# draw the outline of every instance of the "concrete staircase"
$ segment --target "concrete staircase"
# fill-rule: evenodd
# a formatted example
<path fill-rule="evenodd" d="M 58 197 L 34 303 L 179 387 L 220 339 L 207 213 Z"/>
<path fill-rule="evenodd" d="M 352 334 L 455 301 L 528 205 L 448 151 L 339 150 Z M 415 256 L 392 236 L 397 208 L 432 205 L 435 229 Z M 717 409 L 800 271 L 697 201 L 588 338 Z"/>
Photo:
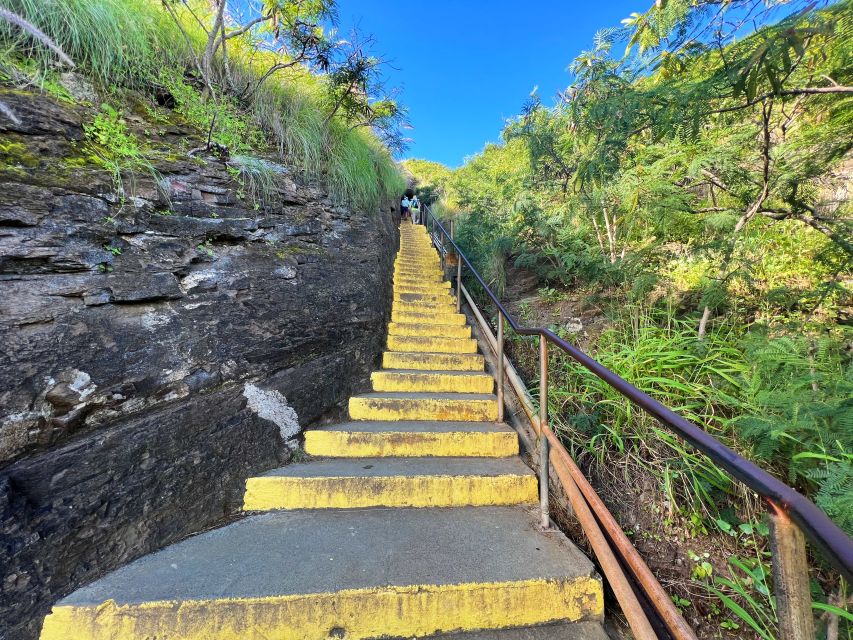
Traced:
<path fill-rule="evenodd" d="M 424 228 L 403 223 L 394 279 L 394 303 L 383 367 L 372 375 L 373 392 L 350 398 L 350 422 L 305 432 L 305 448 L 312 461 L 287 466 L 247 480 L 244 509 L 254 514 L 224 527 L 196 536 L 138 560 L 59 601 L 45 621 L 41 637 L 46 640 L 281 640 L 343 638 L 436 638 L 520 640 L 602 639 L 602 585 L 589 560 L 558 531 L 541 531 L 536 525 L 537 485 L 535 475 L 518 459 L 518 437 L 508 426 L 496 423 L 497 399 L 465 317 L 456 312 L 454 300 Z"/>

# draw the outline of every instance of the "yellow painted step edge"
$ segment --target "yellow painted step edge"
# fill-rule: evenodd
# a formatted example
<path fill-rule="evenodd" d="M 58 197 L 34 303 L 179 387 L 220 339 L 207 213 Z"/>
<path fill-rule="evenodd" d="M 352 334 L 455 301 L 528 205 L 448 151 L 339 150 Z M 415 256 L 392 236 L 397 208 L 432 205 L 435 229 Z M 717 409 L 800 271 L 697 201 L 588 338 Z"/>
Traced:
<path fill-rule="evenodd" d="M 571 579 L 534 579 L 514 582 L 397 586 L 343 590 L 339 592 L 247 598 L 196 600 L 179 602 L 165 601 L 120 605 L 111 601 L 92 607 L 56 606 L 46 619 L 41 636 L 41 640 L 138 640 L 142 638 L 166 638 L 172 640 L 260 640 L 274 637 L 278 640 L 327 640 L 330 629 L 343 628 L 347 640 L 360 640 L 383 636 L 423 636 L 442 631 L 492 629 L 538 624 L 559 620 L 576 620 L 602 617 L 603 595 L 600 581 L 589 576 Z"/>
<path fill-rule="evenodd" d="M 418 507 L 495 506 L 538 502 L 537 479 L 531 475 L 470 476 L 427 475 L 421 476 L 333 477 L 254 477 L 247 480 L 243 511 L 287 509 L 338 509 L 376 507 Z"/>
<path fill-rule="evenodd" d="M 417 373 L 410 373 L 396 372 L 392 370 L 381 370 L 371 373 L 373 391 L 380 392 L 427 393 L 462 393 L 491 394 L 494 390 L 494 379 L 489 375 L 483 373 L 473 372 L 467 375 L 465 373 L 454 375 L 443 374 L 439 372 L 421 371 Z"/>
<path fill-rule="evenodd" d="M 497 420 L 497 399 L 467 400 L 449 400 L 441 398 L 424 397 L 416 399 L 403 399 L 376 397 L 363 397 L 357 396 L 350 398 L 348 407 L 351 420 L 380 421 L 434 421 L 493 422 Z"/>
<path fill-rule="evenodd" d="M 421 336 L 467 338 L 471 338 L 471 327 L 464 324 L 456 325 L 446 325 L 434 324 L 427 322 L 422 322 L 404 323 L 392 322 L 388 324 L 388 331 L 389 335 L 411 336 Z"/>
<path fill-rule="evenodd" d="M 412 336 L 388 335 L 387 340 L 388 349 L 391 351 L 414 352 L 459 353 L 477 353 L 477 342 L 472 338 L 449 338 L 429 336 Z"/>
<path fill-rule="evenodd" d="M 383 369 L 410 369 L 432 371 L 477 371 L 482 372 L 484 368 L 484 357 L 480 354 L 432 354 L 424 352 L 397 352 L 385 351 L 383 355 Z"/>
<path fill-rule="evenodd" d="M 397 323 L 409 324 L 414 323 L 424 323 L 433 324 L 437 326 L 461 326 L 465 325 L 467 320 L 465 316 L 454 311 L 445 313 L 432 313 L 428 311 L 412 312 L 406 312 L 394 311 L 392 308 L 392 322 Z"/>
<path fill-rule="evenodd" d="M 305 451 L 310 455 L 348 458 L 371 457 L 484 457 L 497 458 L 518 455 L 519 449 L 517 433 L 506 431 L 478 432 L 362 432 L 307 430 L 305 434 Z"/>

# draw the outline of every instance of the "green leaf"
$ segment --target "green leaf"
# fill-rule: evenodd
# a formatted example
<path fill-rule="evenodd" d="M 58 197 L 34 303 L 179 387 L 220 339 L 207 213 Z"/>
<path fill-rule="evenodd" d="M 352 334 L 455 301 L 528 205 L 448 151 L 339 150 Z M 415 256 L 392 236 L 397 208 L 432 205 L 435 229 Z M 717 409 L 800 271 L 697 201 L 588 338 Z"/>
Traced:
<path fill-rule="evenodd" d="M 843 618 L 853 623 L 853 614 L 843 609 L 829 604 L 818 602 L 812 602 L 812 608 L 817 610 L 824 611 Z"/>

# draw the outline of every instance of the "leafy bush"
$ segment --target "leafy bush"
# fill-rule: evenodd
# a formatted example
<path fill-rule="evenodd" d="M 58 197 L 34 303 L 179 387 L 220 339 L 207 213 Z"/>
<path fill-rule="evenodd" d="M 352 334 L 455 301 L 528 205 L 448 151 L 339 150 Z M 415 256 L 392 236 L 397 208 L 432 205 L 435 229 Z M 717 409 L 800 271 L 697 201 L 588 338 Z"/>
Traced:
<path fill-rule="evenodd" d="M 119 111 L 108 103 L 104 103 L 91 123 L 84 125 L 84 130 L 93 147 L 95 156 L 103 167 L 111 173 L 116 192 L 123 197 L 128 195 L 125 185 L 126 178 L 133 184 L 136 171 L 143 170 L 158 181 L 159 175 L 153 166 L 146 158 L 136 136 L 129 131 L 125 121 Z"/>

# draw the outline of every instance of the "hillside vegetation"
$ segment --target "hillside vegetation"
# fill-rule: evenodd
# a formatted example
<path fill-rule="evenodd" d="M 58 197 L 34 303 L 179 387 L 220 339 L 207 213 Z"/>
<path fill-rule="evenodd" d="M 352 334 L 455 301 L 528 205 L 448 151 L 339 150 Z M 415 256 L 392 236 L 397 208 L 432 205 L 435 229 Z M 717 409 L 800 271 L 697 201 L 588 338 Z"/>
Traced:
<path fill-rule="evenodd" d="M 458 238 L 492 285 L 530 324 L 550 323 L 556 332 L 581 343 L 602 363 L 809 496 L 848 533 L 853 535 L 853 305 L 853 241 L 850 198 L 853 134 L 853 3 L 671 1 L 597 34 L 593 46 L 571 63 L 572 84 L 548 107 L 534 94 L 518 116 L 507 123 L 500 144 L 491 144 L 451 172 L 418 160 L 407 164 L 427 192 L 438 190 L 444 196 L 434 210 L 457 220 Z M 584 463 L 652 563 L 660 545 L 677 545 L 677 567 L 670 556 L 654 567 L 690 620 L 705 627 L 702 635 L 773 638 L 776 632 L 763 509 L 751 493 L 567 357 L 552 353 L 553 411 L 561 436 Z M 818 569 L 813 586 L 821 633 L 837 633 L 838 619 L 824 612 L 836 605 L 846 609 L 846 584 Z M 509 272 L 534 272 L 539 288 L 537 299 L 514 300 Z M 565 308 L 582 320 L 594 309 L 603 309 L 608 321 L 603 331 L 578 332 L 577 323 L 560 321 Z M 512 336 L 514 357 L 535 384 L 535 346 Z M 657 497 L 638 508 L 639 488 L 648 482 Z M 634 530 L 628 511 L 646 511 Z M 832 609 L 849 631 L 849 614 Z"/>
<path fill-rule="evenodd" d="M 172 108 L 209 138 L 205 152 L 214 151 L 233 164 L 235 171 L 245 175 L 251 191 L 261 190 L 271 176 L 257 156 L 274 156 L 309 180 L 321 180 L 338 201 L 369 209 L 398 192 L 405 186 L 388 149 L 399 145 L 398 125 L 405 119 L 403 109 L 385 95 L 381 80 L 381 62 L 357 40 L 340 41 L 322 27 L 335 18 L 335 5 L 329 0 L 267 0 L 259 4 L 164 0 L 2 0 L 0 6 L 13 14 L 0 23 L 0 80 L 9 87 L 41 91 L 66 102 L 93 103 L 101 111 L 88 128 L 96 156 L 117 177 L 148 168 L 146 141 L 129 134 L 123 120 L 134 103 L 151 120 L 157 121 L 161 105 Z M 98 93 L 68 89 L 80 81 L 68 77 L 72 65 Z M 14 23 L 17 15 L 42 32 L 42 38 Z"/>

